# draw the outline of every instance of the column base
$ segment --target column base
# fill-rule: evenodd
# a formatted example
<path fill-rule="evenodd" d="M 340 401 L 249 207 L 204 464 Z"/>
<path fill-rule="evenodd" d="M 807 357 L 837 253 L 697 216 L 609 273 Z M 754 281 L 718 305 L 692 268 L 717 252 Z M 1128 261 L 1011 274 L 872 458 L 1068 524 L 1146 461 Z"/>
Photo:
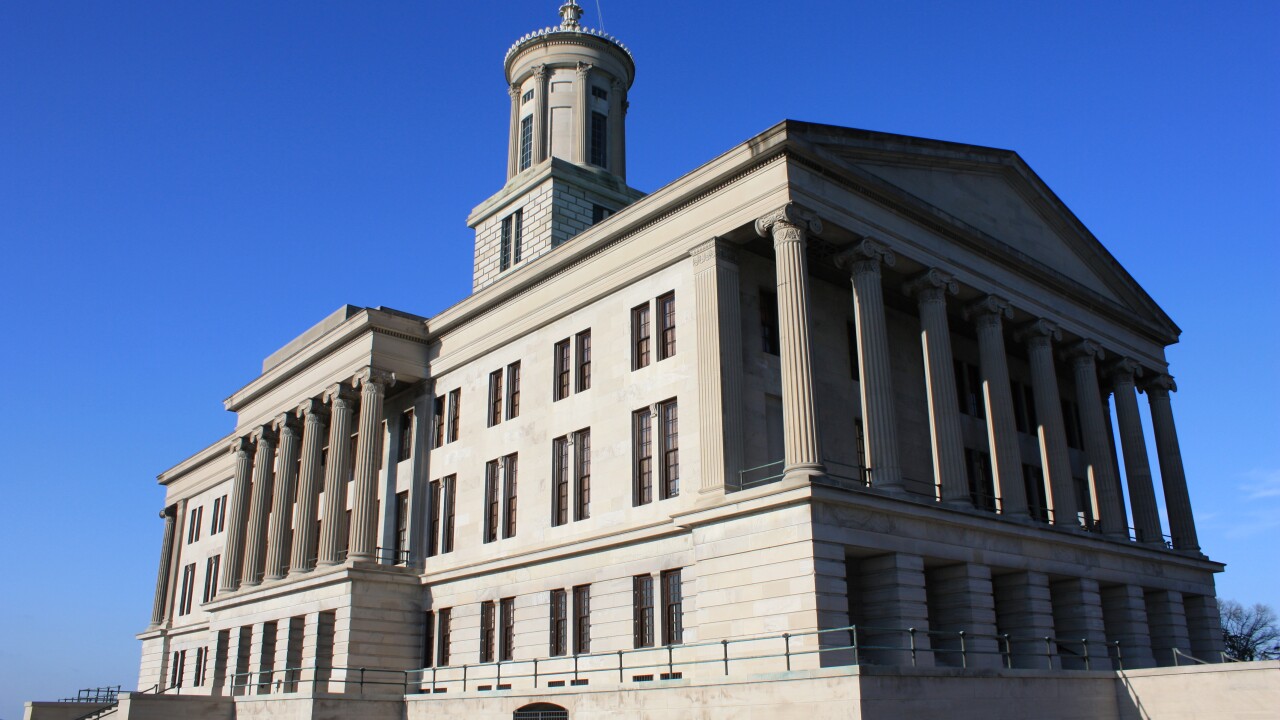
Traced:
<path fill-rule="evenodd" d="M 801 464 L 790 466 L 784 469 L 783 481 L 802 480 L 812 482 L 813 478 L 826 475 L 825 467 L 819 463 L 817 464 Z"/>

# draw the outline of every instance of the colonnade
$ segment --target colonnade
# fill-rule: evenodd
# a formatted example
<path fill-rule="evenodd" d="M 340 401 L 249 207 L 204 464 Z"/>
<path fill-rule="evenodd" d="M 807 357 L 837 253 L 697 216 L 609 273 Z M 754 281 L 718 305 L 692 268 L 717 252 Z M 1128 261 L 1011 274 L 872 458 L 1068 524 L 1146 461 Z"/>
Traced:
<path fill-rule="evenodd" d="M 543 64 L 533 67 L 532 108 L 529 114 L 523 111 L 524 99 L 523 82 L 514 82 L 508 87 L 511 101 L 507 179 L 511 179 L 521 172 L 521 122 L 526 115 L 530 117 L 532 138 L 530 157 L 530 168 L 548 159 L 553 151 L 550 141 L 550 80 L 556 68 Z M 589 63 L 579 62 L 574 66 L 573 135 L 567 160 L 584 165 L 590 163 L 592 76 L 601 72 Z M 628 108 L 626 83 L 605 72 L 608 88 L 606 169 L 615 176 L 625 179 L 626 173 L 625 150 L 625 116 Z"/>
<path fill-rule="evenodd" d="M 1088 470 L 1099 506 L 1100 530 L 1111 537 L 1127 538 L 1129 532 L 1114 459 L 1107 398 L 1098 381 L 1100 370 L 1114 391 L 1136 541 L 1143 543 L 1164 544 L 1136 394 L 1141 389 L 1148 395 L 1174 549 L 1196 552 L 1199 548 L 1168 393 L 1176 387 L 1165 373 L 1144 378 L 1144 368 L 1125 356 L 1104 364 L 1106 353 L 1097 342 L 1084 338 L 1064 343 L 1062 329 L 1046 318 L 1034 318 L 1017 326 L 1012 336 L 1026 347 L 1036 408 L 1036 434 L 1055 525 L 1078 528 L 1078 506 L 1070 464 L 1056 362 L 1064 358 L 1072 369 Z M 806 245 L 808 232 L 821 232 L 821 222 L 810 213 L 790 203 L 756 221 L 756 231 L 775 244 L 784 426 L 785 478 L 823 474 L 814 396 Z M 895 266 L 897 253 L 884 242 L 865 237 L 836 258 L 837 265 L 849 273 L 855 317 L 866 460 L 870 486 L 896 495 L 904 492 L 897 439 L 894 392 L 884 304 L 882 268 Z M 941 268 L 928 268 L 901 287 L 918 305 L 935 484 L 940 502 L 953 507 L 973 507 L 966 472 L 953 364 L 947 303 L 961 289 L 956 279 Z M 1005 346 L 1005 323 L 1015 317 L 1009 301 L 974 284 L 980 296 L 963 307 L 960 315 L 973 324 L 978 341 L 988 444 L 1001 513 L 1015 519 L 1030 519 Z"/>

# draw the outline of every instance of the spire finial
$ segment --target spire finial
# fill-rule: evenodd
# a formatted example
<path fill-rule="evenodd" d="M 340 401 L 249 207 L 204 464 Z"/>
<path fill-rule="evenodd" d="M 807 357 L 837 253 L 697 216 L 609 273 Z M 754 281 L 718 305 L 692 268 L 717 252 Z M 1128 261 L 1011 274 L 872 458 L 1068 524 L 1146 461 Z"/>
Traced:
<path fill-rule="evenodd" d="M 561 28 L 568 30 L 576 30 L 579 26 L 579 20 L 583 12 L 581 7 L 577 4 L 576 0 L 566 0 L 559 10 L 562 18 Z"/>

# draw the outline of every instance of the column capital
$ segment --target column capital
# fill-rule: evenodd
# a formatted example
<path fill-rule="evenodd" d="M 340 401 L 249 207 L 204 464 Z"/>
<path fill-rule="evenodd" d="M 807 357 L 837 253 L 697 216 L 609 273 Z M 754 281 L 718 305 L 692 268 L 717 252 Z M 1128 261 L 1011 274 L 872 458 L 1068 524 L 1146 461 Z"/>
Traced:
<path fill-rule="evenodd" d="M 159 512 L 158 517 L 167 520 L 176 518 L 177 510 L 177 504 L 173 504 L 165 507 L 163 510 Z"/>
<path fill-rule="evenodd" d="M 1063 352 L 1064 357 L 1070 360 L 1076 365 L 1087 363 L 1091 364 L 1105 359 L 1106 355 L 1105 351 L 1098 342 L 1087 339 L 1081 339 L 1067 346 Z"/>
<path fill-rule="evenodd" d="M 349 409 L 353 408 L 356 401 L 356 398 L 350 385 L 345 382 L 340 382 L 332 385 L 325 390 L 323 394 L 323 400 L 332 408 L 343 407 Z"/>
<path fill-rule="evenodd" d="M 896 262 L 896 254 L 884 244 L 869 237 L 864 238 L 836 256 L 834 261 L 838 267 L 848 270 L 851 276 L 860 273 L 873 271 L 879 273 L 880 265 L 894 266 Z"/>
<path fill-rule="evenodd" d="M 244 437 L 237 437 L 230 442 L 229 450 L 232 455 L 243 455 L 247 457 L 251 450 L 248 439 Z"/>
<path fill-rule="evenodd" d="M 367 388 L 367 386 L 376 386 L 381 387 L 382 391 L 393 386 L 396 382 L 395 373 L 375 368 L 371 366 L 363 369 L 356 374 L 353 379 L 353 386 L 357 388 Z"/>
<path fill-rule="evenodd" d="M 548 74 L 548 67 L 544 64 L 540 64 L 532 67 L 532 74 L 534 78 L 540 81 L 545 80 Z"/>
<path fill-rule="evenodd" d="M 756 232 L 763 237 L 772 237 L 775 243 L 802 240 L 801 234 L 806 230 L 815 234 L 821 234 L 823 227 L 821 221 L 816 215 L 805 210 L 793 203 L 788 203 L 756 220 L 755 225 Z"/>
<path fill-rule="evenodd" d="M 1113 384 L 1128 383 L 1133 384 L 1136 378 L 1142 377 L 1143 373 L 1143 369 L 1141 365 L 1130 358 L 1124 357 L 1120 357 L 1108 365 L 1106 369 L 1106 374 Z"/>
<path fill-rule="evenodd" d="M 1173 376 L 1166 373 L 1159 373 L 1144 379 L 1138 388 L 1149 395 L 1167 395 L 1168 393 L 1177 391 L 1177 386 Z"/>
<path fill-rule="evenodd" d="M 738 260 L 737 252 L 731 247 L 729 241 L 717 236 L 693 248 L 689 253 L 695 268 L 710 262 L 724 262 L 737 264 Z"/>
<path fill-rule="evenodd" d="M 959 290 L 959 284 L 951 274 L 936 268 L 931 268 L 907 281 L 903 286 L 903 291 L 907 296 L 916 298 L 918 302 L 943 302 L 946 295 L 957 295 Z"/>
<path fill-rule="evenodd" d="M 295 413 L 291 412 L 284 412 L 272 419 L 271 428 L 276 434 L 282 434 L 286 432 L 296 434 L 298 431 L 297 417 Z"/>
<path fill-rule="evenodd" d="M 512 83 L 509 87 L 509 95 L 513 101 L 517 100 L 519 98 L 521 89 L 520 85 L 516 83 Z"/>
<path fill-rule="evenodd" d="M 1014 334 L 1015 340 L 1025 342 L 1029 345 L 1044 345 L 1052 341 L 1061 341 L 1063 336 L 1060 328 L 1056 323 L 1042 318 L 1038 318 L 1019 327 Z"/>
<path fill-rule="evenodd" d="M 579 78 L 585 78 L 594 67 L 592 64 L 584 62 L 577 62 L 576 71 Z M 539 67 L 545 67 L 544 65 Z M 545 69 L 543 71 L 545 75 Z"/>
<path fill-rule="evenodd" d="M 980 323 L 984 321 L 989 322 L 997 322 L 1002 319 L 1012 319 L 1013 315 L 1012 305 L 1005 298 L 988 294 L 966 305 L 964 309 L 964 318 Z"/>
<path fill-rule="evenodd" d="M 301 403 L 294 411 L 295 416 L 301 419 L 305 419 L 309 416 L 313 415 L 322 417 L 328 414 L 327 406 L 323 400 L 316 398 L 308 398 Z"/>
<path fill-rule="evenodd" d="M 263 425 L 254 429 L 250 434 L 250 439 L 253 443 L 258 444 L 265 442 L 269 444 L 274 444 L 276 437 L 275 432 L 271 425 Z"/>

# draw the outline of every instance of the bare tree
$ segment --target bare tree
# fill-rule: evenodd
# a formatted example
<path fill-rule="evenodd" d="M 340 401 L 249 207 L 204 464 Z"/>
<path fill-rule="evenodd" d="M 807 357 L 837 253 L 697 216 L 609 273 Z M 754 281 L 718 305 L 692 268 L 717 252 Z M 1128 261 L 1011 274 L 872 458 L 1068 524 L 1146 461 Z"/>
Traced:
<path fill-rule="evenodd" d="M 1280 629 L 1275 611 L 1269 606 L 1259 603 L 1248 608 L 1233 600 L 1227 600 L 1220 603 L 1221 622 L 1226 653 L 1234 659 L 1245 661 L 1273 659 L 1280 658 Z"/>

